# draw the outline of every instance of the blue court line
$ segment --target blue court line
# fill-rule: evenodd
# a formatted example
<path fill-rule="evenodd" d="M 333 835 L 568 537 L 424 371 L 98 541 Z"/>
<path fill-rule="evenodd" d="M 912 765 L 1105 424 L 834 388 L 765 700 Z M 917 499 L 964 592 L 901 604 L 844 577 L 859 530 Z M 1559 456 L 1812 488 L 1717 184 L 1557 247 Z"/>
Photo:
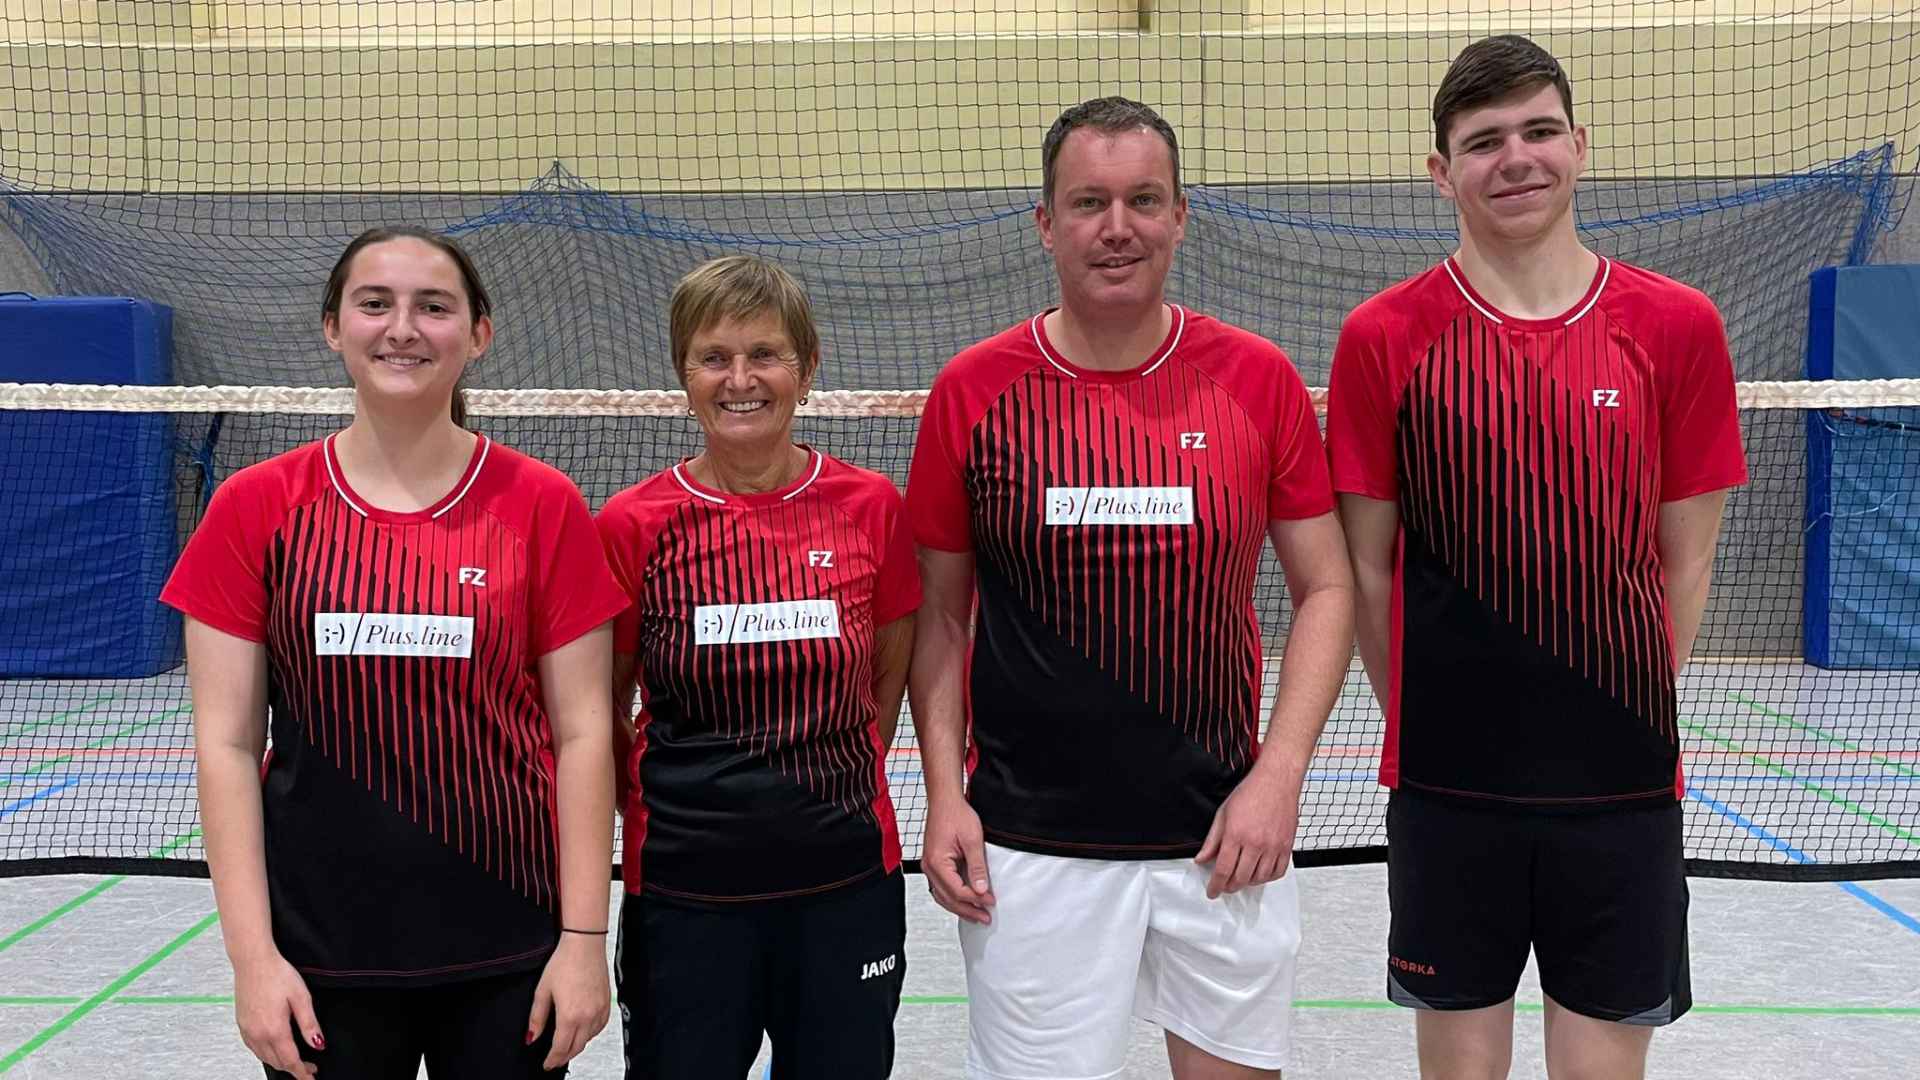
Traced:
<path fill-rule="evenodd" d="M 0 818 L 4 818 L 26 807 L 57 794 L 79 783 L 79 779 L 69 779 L 31 795 L 23 797 L 0 807 Z"/>
<path fill-rule="evenodd" d="M 1920 935 L 1920 920 L 1908 914 L 1874 894 L 1851 882 L 1838 883 L 1841 888 L 1906 928 Z"/>
<path fill-rule="evenodd" d="M 1806 864 L 1817 864 L 1817 860 L 1748 819 L 1736 810 L 1689 786 L 1687 794 L 1692 798 L 1769 845 L 1796 862 Z M 1902 910 L 1853 882 L 1837 882 L 1840 888 L 1908 930 L 1920 935 L 1920 920 Z"/>

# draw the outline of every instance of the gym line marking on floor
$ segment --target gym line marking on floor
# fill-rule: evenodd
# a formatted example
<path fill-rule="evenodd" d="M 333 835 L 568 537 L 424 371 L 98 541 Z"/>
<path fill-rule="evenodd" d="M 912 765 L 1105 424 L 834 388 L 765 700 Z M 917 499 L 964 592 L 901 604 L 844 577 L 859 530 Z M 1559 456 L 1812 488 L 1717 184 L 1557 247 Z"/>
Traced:
<path fill-rule="evenodd" d="M 102 881 L 34 921 L 0 940 L 0 953 L 4 951 L 129 879 L 127 875 L 116 875 Z M 157 859 L 164 858 L 200 835 L 200 830 L 195 828 L 150 853 L 147 857 Z"/>
<path fill-rule="evenodd" d="M 1689 785 L 1687 795 L 1787 856 L 1795 862 L 1809 864 L 1818 863 L 1816 859 L 1748 819 L 1738 811 Z M 1853 882 L 1835 882 L 1837 886 L 1904 928 L 1920 935 L 1920 921 L 1877 895 Z"/>
<path fill-rule="evenodd" d="M 1790 779 L 1802 788 L 1909 843 L 1920 847 L 1920 836 L 1898 824 L 1772 761 L 1765 755 L 1749 750 L 1736 740 L 1727 739 L 1713 733 L 1700 723 L 1682 719 L 1679 725 L 1690 732 L 1744 756 L 1754 763 L 1776 774 Z"/>
<path fill-rule="evenodd" d="M 112 733 L 80 747 L 65 751 L 59 756 L 50 758 L 12 778 L 0 777 L 0 789 L 73 759 L 75 753 L 96 748 L 150 727 L 191 709 L 191 705 L 184 705 L 160 713 L 146 719 L 125 725 Z"/>
<path fill-rule="evenodd" d="M 17 730 L 0 734 L 0 741 L 10 741 L 34 731 L 89 712 L 109 702 L 116 700 L 118 695 L 108 694 L 84 703 L 72 709 L 56 714 Z"/>
<path fill-rule="evenodd" d="M 1920 778 L 1920 771 L 1893 760 L 1879 752 L 1862 747 L 1851 741 L 1800 720 L 1791 715 L 1749 698 L 1737 692 L 1729 691 L 1728 697 L 1758 714 L 1854 752 L 1864 754 L 1872 760 L 1906 776 Z M 1912 756 L 1911 752 L 1895 752 L 1907 756 Z"/>
<path fill-rule="evenodd" d="M 18 1048 L 0 1059 L 0 1074 L 5 1074 L 43 1046 L 103 1004 L 111 1000 L 128 986 L 218 922 L 216 913 L 207 915 L 194 925 L 180 934 L 33 1036 Z"/>

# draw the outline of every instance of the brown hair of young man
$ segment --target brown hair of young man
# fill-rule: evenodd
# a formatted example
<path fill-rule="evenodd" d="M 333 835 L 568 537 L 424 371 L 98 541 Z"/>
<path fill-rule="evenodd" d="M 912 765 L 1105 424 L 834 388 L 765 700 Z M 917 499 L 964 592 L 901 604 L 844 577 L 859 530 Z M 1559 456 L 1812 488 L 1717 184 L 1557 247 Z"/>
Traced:
<path fill-rule="evenodd" d="M 1550 83 L 1558 90 L 1571 129 L 1574 124 L 1572 88 L 1563 67 L 1551 54 L 1524 36 L 1509 34 L 1487 38 L 1468 46 L 1454 59 L 1435 94 L 1432 107 L 1436 150 L 1444 157 L 1450 157 L 1449 137 L 1453 119 L 1463 112 L 1495 102 L 1520 91 Z"/>

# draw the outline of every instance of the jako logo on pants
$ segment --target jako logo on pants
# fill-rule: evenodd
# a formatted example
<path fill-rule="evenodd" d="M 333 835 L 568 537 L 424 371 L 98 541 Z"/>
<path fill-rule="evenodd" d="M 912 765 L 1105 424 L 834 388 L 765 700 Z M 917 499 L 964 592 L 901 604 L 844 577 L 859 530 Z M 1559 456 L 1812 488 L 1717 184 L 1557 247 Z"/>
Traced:
<path fill-rule="evenodd" d="M 861 977 L 862 981 L 891 973 L 897 967 L 897 954 L 891 954 L 885 959 L 863 965 Z"/>

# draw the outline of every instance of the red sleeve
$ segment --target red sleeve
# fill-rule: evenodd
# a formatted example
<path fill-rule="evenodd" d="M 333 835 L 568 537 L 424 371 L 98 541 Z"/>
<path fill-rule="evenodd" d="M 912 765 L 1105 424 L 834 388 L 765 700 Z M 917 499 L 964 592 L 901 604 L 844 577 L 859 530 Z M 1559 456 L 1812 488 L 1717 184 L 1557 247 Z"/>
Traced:
<path fill-rule="evenodd" d="M 879 532 L 874 538 L 881 555 L 873 596 L 873 624 L 877 629 L 917 610 L 922 598 L 912 532 L 907 520 L 903 500 L 891 483 L 883 480 L 881 484 L 882 512 L 876 515 Z"/>
<path fill-rule="evenodd" d="M 190 617 L 229 634 L 257 642 L 266 641 L 269 598 L 265 578 L 265 563 L 271 535 L 285 509 L 267 496 L 272 485 L 259 483 L 251 476 L 241 472 L 217 487 L 198 527 L 193 531 L 159 599 Z"/>
<path fill-rule="evenodd" d="M 1271 466 L 1268 495 L 1268 516 L 1270 520 L 1295 520 L 1320 516 L 1333 510 L 1334 503 L 1320 430 L 1314 413 L 1310 395 L 1296 369 L 1282 357 L 1271 447 Z"/>
<path fill-rule="evenodd" d="M 1395 464 L 1397 383 L 1386 361 L 1383 330 L 1364 306 L 1347 316 L 1337 342 L 1330 375 L 1327 423 L 1327 446 L 1333 490 L 1388 501 L 1398 499 L 1398 477 Z"/>
<path fill-rule="evenodd" d="M 609 501 L 594 521 L 616 586 L 628 603 L 615 619 L 613 652 L 637 656 L 639 649 L 640 613 L 638 603 L 647 563 L 651 556 L 656 531 L 645 526 L 638 511 L 641 500 L 622 494 Z"/>
<path fill-rule="evenodd" d="M 535 529 L 530 539 L 537 547 L 531 554 L 533 585 L 531 604 L 533 621 L 532 656 L 542 656 L 569 643 L 618 615 L 627 607 L 627 599 L 614 580 L 585 501 L 569 481 L 555 475 L 553 489 L 543 494 L 544 523 Z"/>
<path fill-rule="evenodd" d="M 643 705 L 645 674 L 638 661 L 640 622 L 639 595 L 658 530 L 647 527 L 637 509 L 645 504 L 627 492 L 608 500 L 594 520 L 612 576 L 628 603 L 614 620 L 612 652 L 635 657 L 632 683 L 637 698 Z M 615 748 L 624 747 L 623 755 L 615 762 L 616 804 L 624 814 L 641 812 L 635 794 L 641 744 L 627 739 L 616 724 Z"/>
<path fill-rule="evenodd" d="M 1702 295 L 1677 353 L 1659 368 L 1664 377 L 1660 390 L 1661 502 L 1669 502 L 1745 484 L 1748 475 L 1742 445 L 1733 366 L 1722 318 L 1711 302 Z"/>
<path fill-rule="evenodd" d="M 921 418 L 905 501 L 913 540 L 924 546 L 950 552 L 972 551 L 971 519 L 963 479 L 967 432 L 964 403 L 950 365 L 934 382 Z"/>

